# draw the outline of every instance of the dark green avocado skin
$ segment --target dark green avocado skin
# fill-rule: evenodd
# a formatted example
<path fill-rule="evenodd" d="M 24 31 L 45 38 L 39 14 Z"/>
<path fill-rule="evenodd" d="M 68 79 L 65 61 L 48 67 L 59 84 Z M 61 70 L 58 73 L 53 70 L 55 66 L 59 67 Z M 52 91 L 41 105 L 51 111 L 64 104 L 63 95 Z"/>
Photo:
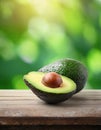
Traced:
<path fill-rule="evenodd" d="M 32 92 L 42 100 L 49 104 L 56 104 L 64 101 L 70 98 L 71 96 L 72 98 L 72 96 L 75 92 L 75 90 L 69 93 L 65 94 L 55 94 L 47 92 L 41 91 L 37 89 L 31 84 L 26 80 L 24 79 L 25 84 L 32 90 Z"/>
<path fill-rule="evenodd" d="M 80 62 L 76 60 L 67 58 L 63 59 L 62 59 L 55 62 L 51 64 L 45 66 L 39 69 L 38 71 L 43 72 L 52 72 L 52 71 L 62 75 L 70 78 L 76 83 L 77 87 L 76 92 L 74 93 L 76 93 L 83 89 L 87 80 L 87 78 L 88 76 L 86 67 Z"/>

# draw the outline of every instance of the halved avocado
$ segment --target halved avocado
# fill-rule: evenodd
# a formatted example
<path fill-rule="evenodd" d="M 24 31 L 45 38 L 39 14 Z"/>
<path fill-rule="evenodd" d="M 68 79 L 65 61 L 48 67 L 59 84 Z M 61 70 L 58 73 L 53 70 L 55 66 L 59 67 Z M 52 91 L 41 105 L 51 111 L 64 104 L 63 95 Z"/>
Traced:
<path fill-rule="evenodd" d="M 32 91 L 34 93 L 41 99 L 48 103 L 53 104 L 58 103 L 64 101 L 68 99 L 75 93 L 76 89 L 76 85 L 74 81 L 69 78 L 68 78 L 64 76 L 60 75 L 62 79 L 63 82 L 62 83 L 59 87 L 51 87 L 47 86 L 42 83 L 42 80 L 46 73 L 40 72 L 29 72 L 28 74 L 24 76 L 24 80 L 26 84 Z"/>
<path fill-rule="evenodd" d="M 76 83 L 77 87 L 76 91 L 74 92 L 77 93 L 83 89 L 85 85 L 87 80 L 88 74 L 87 70 L 84 64 L 79 61 L 69 58 L 63 58 L 65 59 L 61 59 L 45 66 L 39 69 L 38 71 L 41 72 L 45 72 L 43 73 L 48 72 L 55 72 L 59 74 L 67 77 L 71 79 Z"/>

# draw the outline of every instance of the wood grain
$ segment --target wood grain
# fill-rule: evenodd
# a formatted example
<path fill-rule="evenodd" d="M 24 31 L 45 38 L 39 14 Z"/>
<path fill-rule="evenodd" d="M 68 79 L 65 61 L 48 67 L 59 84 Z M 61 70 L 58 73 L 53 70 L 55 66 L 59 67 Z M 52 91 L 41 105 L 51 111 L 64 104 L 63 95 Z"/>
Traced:
<path fill-rule="evenodd" d="M 84 90 L 79 93 L 75 95 L 70 99 L 60 104 L 54 105 L 50 105 L 45 103 L 38 98 L 29 90 L 0 90 L 0 125 L 18 125 L 16 126 L 23 125 L 68 125 L 101 125 L 101 90 Z"/>

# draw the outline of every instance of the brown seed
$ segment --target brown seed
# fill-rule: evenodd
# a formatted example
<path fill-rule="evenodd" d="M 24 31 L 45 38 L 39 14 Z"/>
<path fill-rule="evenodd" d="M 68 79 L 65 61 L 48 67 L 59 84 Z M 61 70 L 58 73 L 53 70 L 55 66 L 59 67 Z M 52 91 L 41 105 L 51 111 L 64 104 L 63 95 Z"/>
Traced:
<path fill-rule="evenodd" d="M 62 80 L 61 76 L 58 74 L 54 72 L 50 72 L 46 74 L 45 74 L 43 78 L 42 79 L 42 83 L 46 86 L 53 88 L 55 88 L 60 87 L 63 81 Z"/>

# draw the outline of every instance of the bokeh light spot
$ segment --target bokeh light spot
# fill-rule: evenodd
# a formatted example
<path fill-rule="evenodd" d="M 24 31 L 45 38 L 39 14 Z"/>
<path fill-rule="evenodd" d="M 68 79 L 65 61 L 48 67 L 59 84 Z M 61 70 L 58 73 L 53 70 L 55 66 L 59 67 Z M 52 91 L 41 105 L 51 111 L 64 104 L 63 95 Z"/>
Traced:
<path fill-rule="evenodd" d="M 92 49 L 94 50 L 91 50 L 88 56 L 88 62 L 89 68 L 90 68 L 92 72 L 97 73 L 97 72 L 101 72 L 101 51 L 100 51 L 96 49 Z"/>
<path fill-rule="evenodd" d="M 20 43 L 18 47 L 18 54 L 22 59 L 23 60 L 27 63 L 31 63 L 35 61 L 38 55 L 38 46 L 36 42 L 31 40 L 32 39 L 23 39 Z"/>

